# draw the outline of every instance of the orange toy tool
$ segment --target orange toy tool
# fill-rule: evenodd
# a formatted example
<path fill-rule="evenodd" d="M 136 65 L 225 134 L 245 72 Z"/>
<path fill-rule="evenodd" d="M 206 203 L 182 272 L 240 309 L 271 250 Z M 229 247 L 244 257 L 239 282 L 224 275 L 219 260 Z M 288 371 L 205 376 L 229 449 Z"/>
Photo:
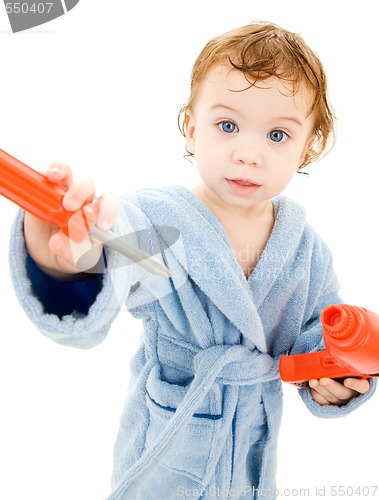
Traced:
<path fill-rule="evenodd" d="M 0 194 L 1 194 L 17 204 L 26 211 L 44 221 L 57 224 L 65 234 L 75 240 L 81 240 L 90 229 L 89 226 L 93 224 L 93 221 L 88 221 L 82 209 L 77 212 L 77 216 L 73 217 L 74 213 L 65 210 L 62 205 L 62 201 L 67 189 L 57 184 L 51 183 L 44 175 L 34 170 L 21 162 L 4 151 L 0 150 Z"/>
<path fill-rule="evenodd" d="M 66 235 L 75 240 L 81 240 L 88 231 L 97 239 L 136 262 L 150 272 L 165 277 L 171 276 L 168 269 L 159 261 L 147 253 L 133 246 L 123 239 L 115 235 L 110 231 L 102 231 L 93 225 L 94 220 L 88 220 L 83 208 L 75 212 L 66 211 L 61 204 L 66 191 L 65 187 L 52 183 L 42 174 L 34 170 L 2 150 L 0 150 L 0 194 L 4 196 L 25 210 L 43 221 L 53 223 L 59 226 Z"/>
<path fill-rule="evenodd" d="M 379 376 L 379 315 L 360 307 L 343 304 L 327 306 L 322 312 L 320 317 L 323 328 L 323 332 L 326 350 L 304 354 L 284 356 L 280 358 L 279 367 L 280 375 L 283 381 L 290 383 L 300 388 L 307 387 L 310 379 L 331 378 L 336 379 L 350 377 L 368 378 Z"/>

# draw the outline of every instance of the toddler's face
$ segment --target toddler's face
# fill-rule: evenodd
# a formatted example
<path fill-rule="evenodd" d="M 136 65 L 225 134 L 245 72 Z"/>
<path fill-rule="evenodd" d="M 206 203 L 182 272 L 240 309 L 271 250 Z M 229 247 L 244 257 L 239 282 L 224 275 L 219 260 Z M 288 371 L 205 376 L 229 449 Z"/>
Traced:
<path fill-rule="evenodd" d="M 307 116 L 309 107 L 310 97 L 306 91 L 300 91 L 293 95 L 292 86 L 275 77 L 259 82 L 251 87 L 242 72 L 229 66 L 220 64 L 211 68 L 202 85 L 193 108 L 188 112 L 189 118 L 187 125 L 187 147 L 195 156 L 198 169 L 206 190 L 217 202 L 245 210 L 279 194 L 288 184 L 314 140 L 312 117 Z"/>

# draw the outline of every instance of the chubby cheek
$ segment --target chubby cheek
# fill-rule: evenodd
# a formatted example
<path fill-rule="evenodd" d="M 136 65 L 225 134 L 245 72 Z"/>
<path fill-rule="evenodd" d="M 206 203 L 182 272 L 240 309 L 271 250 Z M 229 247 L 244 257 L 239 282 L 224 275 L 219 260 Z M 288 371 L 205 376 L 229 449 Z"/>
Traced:
<path fill-rule="evenodd" d="M 283 168 L 280 170 L 284 177 L 291 179 L 292 175 L 297 171 L 299 167 L 302 163 L 307 150 L 301 147 L 297 147 L 292 149 L 292 151 L 288 151 L 288 154 L 282 158 L 282 162 Z"/>
<path fill-rule="evenodd" d="M 216 167 L 217 163 L 217 158 L 213 155 L 211 155 L 209 150 L 205 149 L 206 150 L 199 151 L 195 157 L 195 161 L 199 172 L 203 178 L 211 178 L 215 176 L 217 169 Z"/>
<path fill-rule="evenodd" d="M 220 166 L 220 162 L 223 157 L 225 162 L 225 155 L 221 148 L 217 147 L 213 147 L 212 142 L 207 140 L 197 141 L 196 147 L 196 151 L 195 155 L 196 161 L 198 165 L 205 169 L 210 170 L 215 169 L 217 165 Z"/>
<path fill-rule="evenodd" d="M 294 158 L 293 156 L 285 161 L 280 161 L 276 163 L 273 163 L 274 167 L 271 171 L 271 174 L 267 177 L 271 179 L 269 183 L 273 189 L 278 194 L 286 188 L 291 181 L 293 177 L 297 170 L 300 163 L 297 162 L 298 157 Z"/>

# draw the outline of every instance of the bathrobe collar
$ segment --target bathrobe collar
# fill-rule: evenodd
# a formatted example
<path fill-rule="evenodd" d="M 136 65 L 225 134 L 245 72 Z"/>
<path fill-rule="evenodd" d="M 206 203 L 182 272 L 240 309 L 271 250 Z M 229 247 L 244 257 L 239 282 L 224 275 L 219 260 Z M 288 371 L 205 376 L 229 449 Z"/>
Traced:
<path fill-rule="evenodd" d="M 210 210 L 186 187 L 173 186 L 168 189 L 155 191 L 159 193 L 152 203 L 152 210 L 145 206 L 143 192 L 147 194 L 146 201 L 151 201 L 154 190 L 145 190 L 137 195 L 139 202 L 155 227 L 170 226 L 179 229 L 181 245 L 171 245 L 165 253 L 170 266 L 170 252 L 188 274 L 188 279 L 192 280 L 212 301 L 227 318 L 235 325 L 245 338 L 251 342 L 262 352 L 267 352 L 264 330 L 258 313 L 258 309 L 281 273 L 285 272 L 287 261 L 293 257 L 303 233 L 306 221 L 304 208 L 282 195 L 272 200 L 275 212 L 275 223 L 270 237 L 258 263 L 248 280 L 246 278 L 236 258 L 224 228 Z M 191 224 L 188 224 L 188 212 L 192 215 Z M 184 252 L 178 249 L 184 247 Z M 172 210 L 167 209 L 172 206 Z"/>

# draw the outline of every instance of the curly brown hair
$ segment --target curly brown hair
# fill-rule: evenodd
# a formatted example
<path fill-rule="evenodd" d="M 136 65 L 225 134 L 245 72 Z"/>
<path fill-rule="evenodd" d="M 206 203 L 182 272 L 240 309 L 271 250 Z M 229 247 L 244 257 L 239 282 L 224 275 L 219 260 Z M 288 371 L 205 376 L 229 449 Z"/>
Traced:
<path fill-rule="evenodd" d="M 317 54 L 308 47 L 301 36 L 288 31 L 272 23 L 257 21 L 216 37 L 209 41 L 199 55 L 192 69 L 190 97 L 180 110 L 178 117 L 178 124 L 181 132 L 186 138 L 186 120 L 187 110 L 192 109 L 200 88 L 210 68 L 217 63 L 227 62 L 233 67 L 243 72 L 248 82 L 248 88 L 258 82 L 275 76 L 292 85 L 293 93 L 305 88 L 309 90 L 313 98 L 309 111 L 309 115 L 313 114 L 314 120 L 314 133 L 316 138 L 311 148 L 306 155 L 299 169 L 318 159 L 333 147 L 335 135 L 335 117 L 327 95 L 327 81 L 324 68 Z"/>

